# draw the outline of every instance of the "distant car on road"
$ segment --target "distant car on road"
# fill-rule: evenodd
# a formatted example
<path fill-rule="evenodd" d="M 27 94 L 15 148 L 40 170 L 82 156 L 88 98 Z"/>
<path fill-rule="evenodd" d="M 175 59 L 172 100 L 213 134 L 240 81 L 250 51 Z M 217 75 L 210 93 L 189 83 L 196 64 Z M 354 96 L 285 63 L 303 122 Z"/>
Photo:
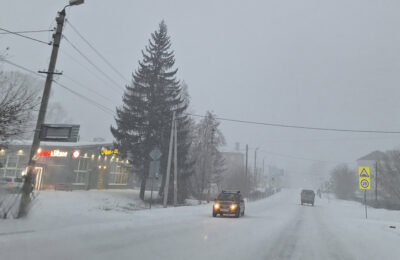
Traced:
<path fill-rule="evenodd" d="M 21 189 L 23 185 L 23 179 L 19 177 L 0 177 L 0 189 L 4 190 L 8 192 L 19 192 Z"/>
<path fill-rule="evenodd" d="M 314 206 L 315 196 L 315 192 L 312 190 L 302 190 L 301 193 L 301 205 L 306 204 L 312 204 L 310 205 Z"/>
<path fill-rule="evenodd" d="M 222 191 L 215 200 L 213 206 L 212 216 L 215 217 L 219 214 L 221 216 L 231 214 L 229 215 L 234 214 L 235 217 L 238 218 L 241 216 L 244 216 L 245 210 L 245 203 L 240 191 Z"/>

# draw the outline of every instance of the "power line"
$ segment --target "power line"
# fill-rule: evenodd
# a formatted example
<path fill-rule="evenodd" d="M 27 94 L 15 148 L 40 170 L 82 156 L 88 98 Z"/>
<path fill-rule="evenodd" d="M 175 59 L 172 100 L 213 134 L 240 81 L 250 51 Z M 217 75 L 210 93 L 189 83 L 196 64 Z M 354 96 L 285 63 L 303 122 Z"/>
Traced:
<path fill-rule="evenodd" d="M 0 34 L 18 34 L 31 33 L 35 33 L 48 32 L 55 31 L 52 29 L 47 29 L 43 30 L 38 30 L 22 31 L 6 32 L 0 32 Z"/>
<path fill-rule="evenodd" d="M 64 77 L 70 80 L 76 84 L 84 88 L 90 92 L 104 99 L 105 100 L 110 102 L 113 103 L 113 101 L 107 97 L 101 94 L 97 91 L 91 88 L 90 88 L 84 84 L 83 84 L 80 82 L 69 76 L 64 73 L 63 72 L 63 77 Z"/>
<path fill-rule="evenodd" d="M 215 117 L 217 120 L 233 122 L 247 124 L 259 125 L 276 127 L 287 128 L 300 129 L 309 130 L 324 131 L 343 132 L 364 133 L 388 134 L 400 134 L 400 131 L 375 130 L 369 130 L 351 129 L 329 128 L 313 127 L 309 126 L 293 125 L 285 124 L 281 124 L 265 122 L 249 121 L 245 120 L 233 119 L 229 118 Z M 207 116 L 188 113 L 187 114 L 187 115 L 203 118 Z"/>
<path fill-rule="evenodd" d="M 120 85 L 109 76 L 102 70 L 93 62 L 81 51 L 64 35 L 63 36 L 63 37 L 72 47 L 73 48 L 89 63 L 100 73 L 116 86 L 120 89 L 118 90 L 124 90 Z"/>
<path fill-rule="evenodd" d="M 47 45 L 51 45 L 53 43 L 49 42 L 45 42 L 31 37 L 23 35 L 19 33 L 10 31 L 3 28 L 0 28 L 0 30 L 7 32 L 7 33 L 22 37 L 27 39 L 41 43 L 43 43 Z"/>
<path fill-rule="evenodd" d="M 85 65 L 80 61 L 72 55 L 67 52 L 63 49 L 60 49 L 60 52 L 64 54 L 73 61 L 77 64 L 79 65 L 86 70 L 97 80 L 101 81 L 102 84 L 101 85 L 105 87 L 107 87 L 104 84 L 104 80 L 103 80 L 99 77 L 99 73 L 97 72 L 95 72 Z M 108 91 L 114 91 L 113 89 L 107 88 Z"/>
<path fill-rule="evenodd" d="M 85 100 L 93 105 L 97 107 L 106 113 L 111 114 L 109 115 L 115 116 L 114 111 L 111 109 L 87 97 L 69 88 L 65 85 L 53 80 L 54 83 L 59 86 L 63 88 L 73 94 Z"/>
<path fill-rule="evenodd" d="M 115 116 L 115 114 L 113 110 L 95 101 L 90 99 L 79 93 L 71 89 L 65 85 L 53 80 L 54 83 L 68 91 L 73 94 L 85 100 L 91 104 L 102 110 L 104 112 L 109 114 L 113 116 Z M 39 74 L 36 72 L 27 68 L 10 61 L 5 59 L 0 59 L 0 61 L 2 61 L 6 62 L 6 63 L 21 69 L 32 74 L 33 74 L 38 77 L 45 78 L 47 78 L 43 75 Z"/>
<path fill-rule="evenodd" d="M 280 153 L 269 151 L 262 149 L 257 150 L 260 151 L 262 153 L 269 154 L 275 156 L 292 159 L 299 160 L 316 162 L 327 163 L 331 163 L 338 164 L 342 163 L 349 164 L 353 162 L 334 161 L 323 160 L 319 159 L 302 157 L 288 154 Z M 256 149 L 254 148 L 250 148 L 249 146 L 249 150 Z M 240 151 L 245 151 L 245 149 L 240 149 Z"/>
<path fill-rule="evenodd" d="M 289 158 L 299 160 L 309 161 L 325 163 L 337 163 L 335 164 L 344 163 L 348 164 L 352 162 L 348 162 L 332 161 L 330 161 L 317 159 L 301 157 L 292 155 L 279 153 L 268 151 L 261 149 L 260 148 L 260 152 L 273 155 L 276 156 L 287 158 Z"/>
<path fill-rule="evenodd" d="M 279 124 L 268 123 L 262 122 L 248 121 L 235 119 L 231 119 L 219 117 L 216 117 L 217 120 L 234 122 L 247 124 L 262 125 L 278 127 L 292 128 L 299 129 L 313 130 L 322 131 L 326 131 L 347 132 L 366 133 L 389 134 L 399 134 L 400 132 L 398 131 L 390 131 L 368 130 L 361 130 L 349 129 L 327 128 L 312 127 L 302 126 L 291 125 Z M 31 70 L 25 68 L 21 66 L 4 59 L 2 59 L 2 61 L 27 71 L 36 75 L 44 77 L 43 75 L 38 74 L 35 72 Z M 197 117 L 204 117 L 206 116 L 188 113 L 186 114 L 192 116 Z M 55 81 L 53 81 L 57 84 L 67 89 L 67 87 L 66 87 Z M 107 108 L 106 108 L 110 113 L 110 111 L 115 115 L 114 113 L 111 109 Z M 96 105 L 99 105 L 103 107 L 105 107 L 101 105 L 96 102 L 95 101 Z M 75 93 L 81 95 L 79 96 L 83 96 L 76 92 Z"/>
<path fill-rule="evenodd" d="M 35 75 L 35 76 L 43 78 L 45 78 L 47 77 L 34 71 L 17 64 L 10 61 L 6 59 L 0 59 L 0 61 L 4 62 L 8 64 L 18 68 Z"/>
<path fill-rule="evenodd" d="M 69 21 L 70 20 L 66 20 L 66 21 L 82 40 L 98 55 L 113 71 L 124 80 L 128 83 L 129 83 L 129 80 L 126 79 L 119 71 L 119 70 L 114 67 L 97 49 L 81 34 Z"/>

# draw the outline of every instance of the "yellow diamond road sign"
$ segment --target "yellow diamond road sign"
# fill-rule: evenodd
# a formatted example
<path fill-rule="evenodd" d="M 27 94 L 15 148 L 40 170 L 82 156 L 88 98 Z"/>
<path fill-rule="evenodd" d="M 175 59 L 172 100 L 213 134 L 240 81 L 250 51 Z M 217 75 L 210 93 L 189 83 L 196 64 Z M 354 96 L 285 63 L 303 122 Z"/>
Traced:
<path fill-rule="evenodd" d="M 359 188 L 362 190 L 370 190 L 370 171 L 369 167 L 359 167 Z"/>

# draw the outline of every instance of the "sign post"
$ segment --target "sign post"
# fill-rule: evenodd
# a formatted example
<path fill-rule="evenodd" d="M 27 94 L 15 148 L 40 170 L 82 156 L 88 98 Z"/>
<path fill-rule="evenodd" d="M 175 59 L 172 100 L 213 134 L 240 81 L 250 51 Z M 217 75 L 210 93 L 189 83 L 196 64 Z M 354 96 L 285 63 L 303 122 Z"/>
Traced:
<path fill-rule="evenodd" d="M 359 186 L 360 190 L 364 190 L 364 196 L 365 214 L 367 220 L 367 210 L 366 191 L 369 190 L 370 190 L 370 168 L 368 167 L 359 167 L 359 173 L 358 171 L 359 177 Z"/>
<path fill-rule="evenodd" d="M 162 154 L 160 150 L 156 147 L 149 154 L 152 160 L 150 163 L 149 170 L 149 176 L 151 179 L 151 190 L 150 203 L 149 208 L 151 209 L 152 204 L 153 190 L 153 186 L 154 178 L 158 179 L 160 167 L 160 159 Z"/>

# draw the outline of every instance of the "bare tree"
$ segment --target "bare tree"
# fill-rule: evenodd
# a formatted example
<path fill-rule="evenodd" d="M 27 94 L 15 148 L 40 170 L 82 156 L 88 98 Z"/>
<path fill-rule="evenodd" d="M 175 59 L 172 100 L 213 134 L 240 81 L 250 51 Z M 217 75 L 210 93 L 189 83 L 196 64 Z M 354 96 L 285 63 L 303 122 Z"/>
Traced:
<path fill-rule="evenodd" d="M 194 170 L 195 172 L 192 178 L 192 186 L 195 190 L 194 193 L 198 196 L 202 196 L 205 190 L 210 188 L 211 183 L 215 183 L 219 188 L 222 180 L 222 173 L 224 170 L 224 159 L 218 149 L 225 144 L 225 139 L 222 133 L 218 128 L 220 123 L 215 119 L 215 115 L 207 111 L 206 117 L 199 122 L 194 128 L 194 132 L 193 141 L 191 149 L 191 157 L 195 163 L 194 164 Z"/>
<path fill-rule="evenodd" d="M 18 73 L 10 73 L 0 72 L 0 140 L 5 141 L 11 138 L 33 130 L 33 128 L 31 124 L 33 116 L 39 104 L 37 91 L 29 86 L 31 82 L 27 76 L 22 76 Z"/>
<path fill-rule="evenodd" d="M 340 199 L 354 199 L 355 193 L 358 187 L 357 184 L 357 176 L 358 175 L 354 174 L 355 170 L 351 170 L 346 164 L 341 164 L 337 166 L 336 166 L 331 173 L 331 179 L 332 189 L 336 196 Z"/>
<path fill-rule="evenodd" d="M 398 150 L 393 150 L 391 151 L 387 151 L 385 156 L 383 160 L 379 164 L 379 177 L 378 181 L 380 198 L 381 197 L 385 203 L 392 204 L 400 200 L 400 151 Z M 395 203 L 399 205 L 400 203 Z"/>

